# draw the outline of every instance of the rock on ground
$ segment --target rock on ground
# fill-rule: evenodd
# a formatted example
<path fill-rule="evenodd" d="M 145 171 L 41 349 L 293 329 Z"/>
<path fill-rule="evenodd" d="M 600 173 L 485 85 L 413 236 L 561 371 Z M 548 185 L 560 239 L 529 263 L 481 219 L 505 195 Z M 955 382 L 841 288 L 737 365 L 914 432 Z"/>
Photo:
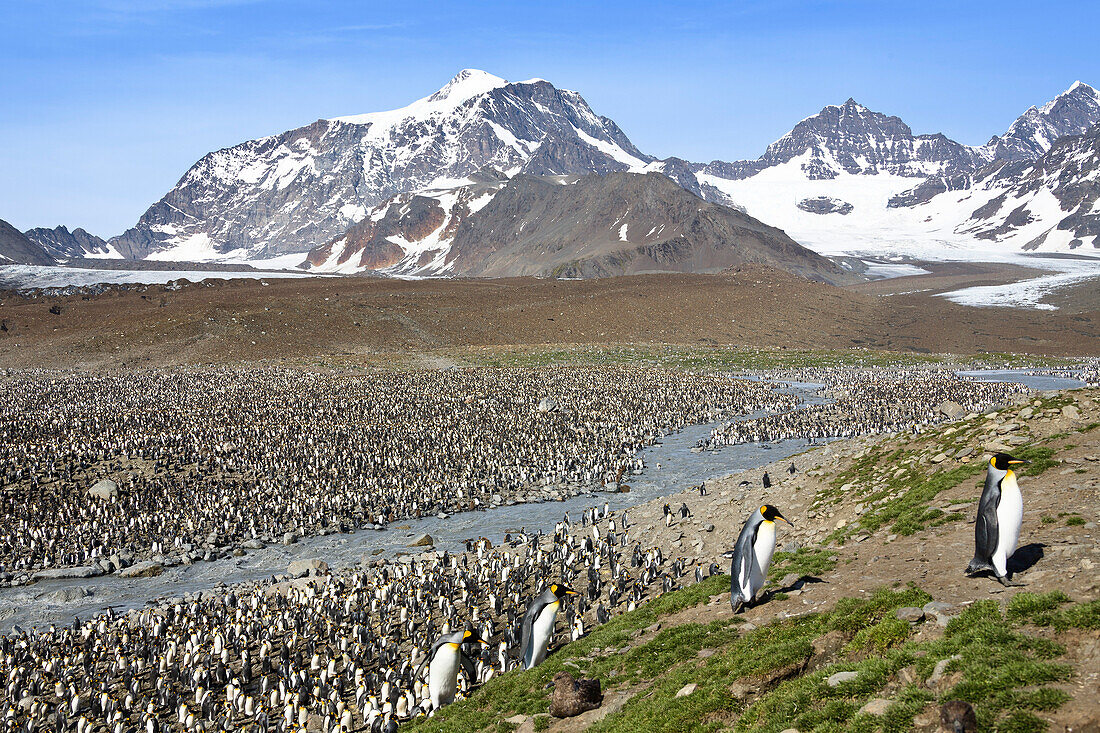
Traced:
<path fill-rule="evenodd" d="M 326 562 L 316 558 L 292 561 L 288 566 L 287 574 L 294 578 L 298 578 L 306 576 L 310 574 L 320 574 L 328 571 L 328 566 Z"/>
<path fill-rule="evenodd" d="M 97 481 L 88 491 L 89 496 L 106 500 L 117 498 L 119 494 L 117 483 L 110 479 L 104 479 Z"/>
<path fill-rule="evenodd" d="M 126 578 L 133 578 L 154 577 L 160 575 L 163 571 L 163 566 L 157 562 L 151 561 L 144 561 L 136 563 L 120 572 L 120 576 Z"/>

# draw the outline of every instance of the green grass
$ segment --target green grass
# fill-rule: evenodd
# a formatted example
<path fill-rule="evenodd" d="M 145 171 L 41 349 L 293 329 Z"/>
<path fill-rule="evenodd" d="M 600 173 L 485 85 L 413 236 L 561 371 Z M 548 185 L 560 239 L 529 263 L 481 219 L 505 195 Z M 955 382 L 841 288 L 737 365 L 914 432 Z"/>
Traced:
<path fill-rule="evenodd" d="M 622 708 L 592 725 L 593 733 L 611 733 L 736 730 L 774 733 L 792 727 L 805 731 L 903 731 L 911 729 L 914 716 L 930 704 L 965 698 L 975 706 L 982 730 L 1013 731 L 1045 730 L 1036 712 L 1055 710 L 1069 698 L 1053 684 L 1071 679 L 1071 668 L 1054 660 L 1065 652 L 1059 643 L 1027 634 L 1029 625 L 1090 629 L 1100 628 L 1100 602 L 1073 604 L 1060 591 L 1047 594 L 1018 593 L 1003 614 L 993 600 L 974 603 L 949 623 L 942 638 L 920 642 L 911 639 L 912 627 L 894 617 L 897 607 L 923 605 L 930 597 L 914 585 L 900 590 L 880 589 L 867 597 L 841 599 L 831 611 L 783 619 L 741 634 L 729 619 L 676 625 L 639 644 L 635 633 L 669 614 L 703 603 L 713 594 L 725 592 L 728 579 L 720 576 L 686 589 L 663 595 L 561 649 L 535 670 L 500 675 L 474 692 L 468 700 L 447 707 L 430 720 L 419 719 L 407 725 L 410 730 L 451 731 L 497 730 L 498 722 L 515 714 L 544 715 L 549 701 L 548 683 L 559 670 L 600 678 L 606 692 L 617 684 L 635 692 Z M 916 682 L 895 688 L 886 714 L 877 720 L 857 711 L 871 698 L 879 696 L 904 667 L 910 669 Z M 839 654 L 808 667 L 814 657 L 814 640 L 833 631 L 845 642 Z M 924 684 L 940 660 L 952 659 L 945 672 L 950 685 L 934 693 Z M 855 679 L 831 688 L 825 680 L 840 670 L 857 672 Z M 692 694 L 678 698 L 675 694 L 689 682 L 698 685 Z M 536 717 L 536 730 L 546 729 L 549 718 Z M 699 649 L 714 649 L 712 656 L 699 658 Z M 746 700 L 741 691 L 748 687 L 757 693 Z"/>
<path fill-rule="evenodd" d="M 1066 526 L 1083 526 L 1086 522 L 1084 518 L 1080 516 L 1071 516 L 1066 519 Z"/>
<path fill-rule="evenodd" d="M 966 516 L 959 512 L 946 513 L 930 505 L 939 494 L 985 472 L 986 463 L 977 459 L 962 463 L 921 464 L 921 458 L 971 443 L 986 428 L 975 422 L 962 422 L 940 428 L 908 441 L 909 447 L 899 447 L 890 440 L 873 446 L 832 479 L 828 488 L 821 490 L 814 499 L 817 507 L 839 502 L 847 495 L 864 503 L 868 507 L 858 519 L 831 533 L 825 541 L 841 544 L 859 532 L 872 533 L 884 527 L 899 535 L 910 535 L 928 528 L 963 520 Z M 1055 458 L 1056 449 L 1047 444 L 1035 444 L 1015 449 L 1015 456 L 1031 461 L 1018 472 L 1025 476 L 1036 476 L 1061 463 Z M 1073 400 L 1060 395 L 1042 400 L 1043 408 L 1067 404 Z M 979 482 L 974 489 L 975 500 L 980 495 L 982 486 Z M 906 468 L 905 474 L 895 477 L 895 471 L 901 467 Z M 1053 436 L 1042 442 L 1049 443 L 1059 436 Z M 844 485 L 852 485 L 847 492 L 841 490 Z M 955 432 L 945 434 L 948 427 Z"/>
<path fill-rule="evenodd" d="M 947 666 L 947 673 L 958 672 L 961 678 L 941 699 L 963 699 L 974 705 L 981 730 L 1025 730 L 1038 719 L 1028 711 L 1055 709 L 1068 698 L 1062 691 L 1044 685 L 1067 680 L 1073 675 L 1070 667 L 1051 661 L 1064 653 L 1065 649 L 1055 641 L 1029 636 L 1018 629 L 1018 623 L 1040 608 L 1061 602 L 1061 598 L 1035 597 L 1011 603 L 1008 615 L 1002 614 L 994 601 L 980 601 L 971 605 L 949 623 L 942 639 L 922 645 L 927 654 L 917 661 L 917 670 L 924 679 L 930 676 L 937 661 L 959 656 Z"/>
<path fill-rule="evenodd" d="M 801 548 L 794 552 L 774 552 L 771 568 L 769 572 L 769 586 L 775 586 L 787 575 L 793 573 L 801 577 L 818 577 L 836 567 L 838 557 L 830 551 L 816 548 Z"/>

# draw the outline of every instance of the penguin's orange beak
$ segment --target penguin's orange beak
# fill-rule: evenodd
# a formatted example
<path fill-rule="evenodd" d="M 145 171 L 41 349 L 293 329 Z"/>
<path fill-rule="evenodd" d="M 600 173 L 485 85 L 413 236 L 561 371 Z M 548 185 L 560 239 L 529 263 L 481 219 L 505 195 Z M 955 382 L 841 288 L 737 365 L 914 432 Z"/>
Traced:
<path fill-rule="evenodd" d="M 1030 460 L 1018 459 L 1013 459 L 1008 461 L 1009 464 L 1030 464 Z"/>

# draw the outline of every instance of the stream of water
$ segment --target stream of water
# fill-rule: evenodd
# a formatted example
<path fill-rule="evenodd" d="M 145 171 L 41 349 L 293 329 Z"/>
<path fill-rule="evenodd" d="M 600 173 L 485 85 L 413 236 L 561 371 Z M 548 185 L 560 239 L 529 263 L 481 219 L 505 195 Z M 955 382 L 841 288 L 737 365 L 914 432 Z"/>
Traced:
<path fill-rule="evenodd" d="M 640 474 L 626 478 L 632 491 L 612 494 L 598 491 L 564 500 L 507 505 L 481 511 L 459 513 L 443 519 L 435 516 L 396 522 L 383 531 L 361 530 L 352 533 L 303 538 L 289 546 L 271 545 L 243 556 L 166 568 L 161 575 L 151 578 L 123 578 L 115 574 L 89 579 L 62 579 L 43 581 L 28 586 L 0 589 L 0 618 L 6 628 L 15 623 L 25 628 L 70 622 L 74 615 L 84 618 L 113 606 L 118 612 L 143 606 L 150 600 L 209 589 L 221 583 L 229 584 L 262 579 L 284 572 L 291 561 L 319 557 L 333 567 L 349 566 L 365 560 L 420 550 L 408 547 L 413 538 L 425 533 L 432 536 L 436 550 L 459 551 L 467 538 L 486 537 L 498 544 L 506 533 L 520 530 L 548 532 L 568 512 L 575 522 L 586 508 L 608 504 L 612 510 L 619 510 L 681 491 L 709 480 L 758 467 L 805 451 L 811 443 L 796 438 L 775 443 L 745 444 L 698 452 L 691 452 L 718 423 L 688 427 L 639 452 L 645 466 Z M 1018 381 L 1035 390 L 1067 389 L 1082 386 L 1080 381 L 1064 378 L 1026 376 L 1007 370 L 960 373 L 984 381 Z M 825 402 L 816 384 L 788 383 L 786 389 L 804 399 L 800 408 Z M 759 412 L 739 419 L 758 417 Z"/>

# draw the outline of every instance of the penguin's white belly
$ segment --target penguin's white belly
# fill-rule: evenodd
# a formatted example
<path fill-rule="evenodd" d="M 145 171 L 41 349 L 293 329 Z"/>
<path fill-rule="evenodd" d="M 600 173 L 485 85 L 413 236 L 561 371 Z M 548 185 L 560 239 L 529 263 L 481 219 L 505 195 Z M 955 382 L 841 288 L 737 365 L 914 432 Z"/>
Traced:
<path fill-rule="evenodd" d="M 429 668 L 429 691 L 433 709 L 449 704 L 454 701 L 457 687 L 457 677 L 459 665 L 459 651 L 457 647 L 447 644 L 440 648 L 431 662 Z"/>
<path fill-rule="evenodd" d="M 545 606 L 532 625 L 532 636 L 531 643 L 532 649 L 528 651 L 532 658 L 530 666 L 537 666 L 544 660 L 547 654 L 549 642 L 554 629 L 557 612 L 561 602 L 554 602 Z"/>
<path fill-rule="evenodd" d="M 998 541 L 992 560 L 997 573 L 1001 576 L 1007 575 L 1007 561 L 1015 551 L 1019 538 L 1023 513 L 1022 496 L 1014 477 L 1010 475 L 1004 478 L 1001 483 L 1001 498 L 997 509 L 998 525 Z"/>
<path fill-rule="evenodd" d="M 749 600 L 754 599 L 765 583 L 772 556 L 774 552 L 776 535 L 774 522 L 765 521 L 759 527 L 753 549 L 753 558 L 750 564 L 750 572 L 747 590 Z"/>

